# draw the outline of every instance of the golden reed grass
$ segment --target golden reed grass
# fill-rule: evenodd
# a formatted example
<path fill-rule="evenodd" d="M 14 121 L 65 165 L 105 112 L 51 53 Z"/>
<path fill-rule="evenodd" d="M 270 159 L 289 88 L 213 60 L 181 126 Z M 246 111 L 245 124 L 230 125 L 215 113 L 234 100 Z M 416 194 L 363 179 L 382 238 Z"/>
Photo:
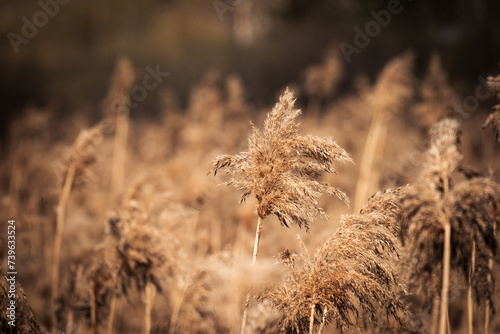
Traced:
<path fill-rule="evenodd" d="M 431 142 L 426 158 L 421 180 L 409 189 L 407 193 L 402 199 L 402 221 L 403 239 L 408 253 L 407 260 L 409 279 L 423 293 L 426 305 L 433 305 L 433 321 L 432 332 L 445 333 L 447 325 L 449 285 L 452 268 L 462 274 L 469 285 L 469 328 L 472 329 L 472 289 L 475 293 L 476 301 L 487 300 L 492 302 L 493 286 L 487 281 L 490 271 L 488 262 L 490 258 L 498 258 L 498 241 L 494 231 L 494 226 L 497 219 L 495 211 L 500 199 L 499 186 L 489 178 L 478 173 L 466 173 L 467 179 L 457 184 L 453 182 L 456 173 L 465 169 L 459 166 L 462 156 L 459 147 L 459 137 L 458 122 L 450 119 L 445 119 L 435 124 L 430 132 Z M 440 292 L 442 297 L 437 298 Z M 439 313 L 439 325 L 437 322 Z"/>
<path fill-rule="evenodd" d="M 397 219 L 401 209 L 398 199 L 405 193 L 405 188 L 395 188 L 373 196 L 358 213 L 343 217 L 338 231 L 311 257 L 305 254 L 298 256 L 286 251 L 281 254 L 281 261 L 289 271 L 283 283 L 270 288 L 262 294 L 261 300 L 270 300 L 273 306 L 281 315 L 278 328 L 281 333 L 312 333 L 316 327 L 319 334 L 327 324 L 334 323 L 341 332 L 356 328 L 362 330 L 362 317 L 367 316 L 374 325 L 378 326 L 381 319 L 377 316 L 380 309 L 389 317 L 393 317 L 402 324 L 401 316 L 407 313 L 397 292 L 402 286 L 392 261 L 400 256 L 397 244 L 400 236 L 400 227 Z M 296 259 L 301 259 L 306 263 L 300 269 L 296 263 Z"/>
<path fill-rule="evenodd" d="M 87 130 L 85 129 L 80 132 L 65 162 L 62 176 L 63 182 L 58 204 L 57 209 L 57 214 L 56 229 L 54 239 L 53 259 L 52 270 L 52 306 L 53 314 L 52 325 L 53 331 L 57 325 L 55 302 L 58 296 L 59 280 L 59 270 L 65 220 L 65 214 L 67 205 L 73 186 L 84 183 L 89 172 L 89 168 L 96 162 L 95 150 L 102 140 L 102 135 L 101 128 L 97 126 Z"/>
<path fill-rule="evenodd" d="M 112 332 L 191 333 L 234 333 L 242 329 L 246 333 L 361 331 L 376 333 L 422 333 L 429 315 L 422 313 L 421 298 L 432 308 L 433 296 L 443 294 L 444 277 L 449 277 L 450 325 L 466 325 L 464 309 L 469 315 L 469 328 L 481 332 L 483 311 L 485 332 L 493 332 L 499 320 L 493 317 L 495 299 L 494 280 L 498 274 L 497 255 L 498 188 L 489 175 L 463 168 L 457 142 L 458 129 L 452 120 L 444 122 L 434 128 L 424 173 L 413 186 L 376 195 L 355 214 L 343 217 L 337 233 L 310 255 L 302 242 L 302 253 L 282 252 L 281 265 L 272 258 L 253 262 L 258 253 L 277 253 L 288 247 L 289 236 L 277 226 L 264 226 L 267 244 L 255 245 L 253 261 L 242 261 L 240 256 L 247 245 L 247 228 L 254 227 L 252 208 L 231 206 L 232 192 L 220 192 L 204 172 L 213 160 L 214 151 L 238 152 L 246 137 L 243 119 L 264 117 L 255 106 L 245 104 L 241 81 L 228 77 L 225 92 L 217 75 L 211 73 L 193 90 L 185 111 L 170 100 L 165 106 L 163 122 L 153 123 L 139 119 L 130 125 L 128 148 L 120 135 L 114 112 L 104 124 L 116 127 L 115 137 L 105 138 L 102 146 L 98 130 L 95 145 L 73 145 L 73 150 L 87 152 L 65 160 L 61 185 L 55 183 L 51 163 L 60 157 L 62 143 L 72 137 L 83 120 L 79 115 L 74 122 L 51 122 L 37 112 L 20 120 L 0 166 L 1 206 L 19 217 L 19 256 L 25 267 L 22 281 L 42 330 L 52 325 L 69 333 Z M 246 153 L 218 157 L 212 173 L 227 172 L 244 197 L 256 196 L 259 232 L 268 216 L 276 215 L 283 226 L 311 228 L 316 217 L 337 212 L 318 197 L 325 193 L 345 199 L 344 194 L 319 181 L 338 162 L 351 160 L 331 139 L 298 134 L 299 111 L 293 109 L 294 96 L 286 91 L 260 130 L 255 128 Z M 398 132 L 387 131 L 390 122 L 387 111 L 380 123 L 373 123 L 373 115 L 365 112 L 367 106 L 387 105 L 409 87 L 391 87 L 406 70 L 395 71 L 392 83 L 382 84 L 382 76 L 373 87 L 362 77 L 354 94 L 332 102 L 328 77 L 318 78 L 316 88 L 325 108 L 321 115 L 305 114 L 303 129 L 315 125 L 315 132 L 339 134 L 346 148 L 362 147 L 366 138 L 358 135 L 372 123 L 377 130 L 376 150 L 371 164 L 373 171 L 365 198 L 378 186 L 378 177 L 387 171 L 377 168 L 386 133 L 391 155 L 383 156 L 388 166 L 398 160 L 393 142 L 398 134 L 398 147 L 414 147 L 413 140 L 451 101 L 439 62 L 433 58 L 417 98 L 407 108 L 426 120 L 414 128 L 407 113 L 390 118 L 398 123 Z M 112 202 L 106 176 L 112 173 L 113 143 L 133 159 L 115 175 L 134 176 L 137 180 L 128 192 L 116 191 L 122 200 Z M 488 147 L 471 130 L 480 115 L 470 115 L 464 157 L 472 156 L 483 169 L 487 158 L 495 159 L 492 141 Z M 334 187 L 353 190 L 356 186 L 357 170 L 345 168 Z M 128 88 L 121 86 L 109 101 L 125 105 Z M 98 177 L 82 191 L 74 191 L 95 171 Z M 445 260 L 445 227 L 449 221 L 449 261 Z M 29 310 L 21 308 L 20 324 L 34 320 Z M 50 295 L 54 276 L 60 282 L 55 299 Z M 318 234 L 306 239 L 307 246 L 321 244 Z M 414 181 L 413 177 L 399 176 L 396 185 Z M 411 296 L 401 292 L 407 274 Z M 402 227 L 404 249 L 396 243 Z M 111 203 L 117 212 L 105 219 Z M 433 312 L 439 317 L 440 297 Z M 54 236 L 54 221 L 62 226 Z M 97 144 L 101 163 L 95 164 Z M 109 112 L 123 110 L 115 107 L 103 108 Z M 411 307 L 415 314 L 408 315 L 405 307 Z M 51 250 L 60 239 L 59 251 Z M 442 273 L 449 262 L 449 275 Z M 319 65 L 326 71 L 329 61 Z M 244 327 L 241 318 L 247 308 Z M 330 235 L 332 226 L 324 225 Z M 35 325 L 28 332 L 37 332 Z"/>
<path fill-rule="evenodd" d="M 495 134 L 496 142 L 500 142 L 500 103 L 493 108 L 495 111 L 491 113 L 485 122 L 482 127 L 483 129 L 490 126 L 493 128 Z M 497 98 L 500 99 L 500 75 L 495 76 L 497 77 L 490 76 L 487 81 L 489 86 L 495 90 L 497 95 Z"/>
<path fill-rule="evenodd" d="M 167 251 L 168 247 L 163 246 L 163 241 L 167 239 L 164 234 L 149 222 L 149 216 L 146 206 L 142 203 L 131 200 L 120 209 L 119 213 L 112 214 L 108 220 L 108 227 L 106 237 L 91 256 L 87 256 L 82 264 L 77 266 L 72 276 L 72 282 L 68 288 L 67 295 L 74 296 L 65 302 L 71 317 L 85 309 L 90 316 L 90 329 L 92 333 L 97 333 L 100 325 L 106 324 L 107 334 L 114 332 L 114 324 L 116 316 L 117 304 L 122 296 L 128 297 L 130 290 L 135 288 L 142 296 L 144 306 L 143 333 L 149 333 L 151 328 L 151 312 L 156 291 L 163 292 L 165 279 L 172 276 L 177 262 Z"/>
<path fill-rule="evenodd" d="M 339 53 L 336 48 L 331 47 L 324 53 L 323 61 L 319 64 L 310 66 L 304 70 L 304 90 L 309 99 L 308 107 L 306 111 L 318 114 L 321 109 L 321 102 L 334 95 L 343 76 L 344 70 Z"/>
<path fill-rule="evenodd" d="M 0 314 L 0 331 L 6 334 L 29 333 L 36 334 L 43 333 L 33 311 L 28 303 L 26 295 L 22 286 L 15 278 L 14 285 L 15 287 L 14 298 L 12 298 L 11 285 L 12 284 L 8 279 L 12 277 L 8 275 L 0 264 L 0 306 L 3 310 Z M 15 318 L 13 319 L 8 316 L 10 312 L 9 310 L 12 306 L 12 301 L 16 302 L 14 306 Z"/>
<path fill-rule="evenodd" d="M 359 210 L 368 197 L 378 186 L 379 173 L 376 173 L 374 165 L 376 156 L 382 156 L 387 132 L 388 121 L 391 115 L 399 113 L 408 105 L 413 93 L 413 78 L 412 69 L 414 60 L 414 56 L 410 51 L 405 53 L 393 59 L 386 64 L 379 76 L 376 83 L 369 93 L 366 94 L 364 108 L 373 114 L 369 130 L 366 139 L 360 164 L 359 177 L 357 183 L 354 204 L 354 210 Z"/>
<path fill-rule="evenodd" d="M 103 103 L 104 116 L 109 120 L 115 131 L 112 166 L 111 171 L 111 194 L 114 199 L 122 192 L 124 183 L 125 173 L 126 159 L 127 141 L 129 129 L 129 108 L 130 98 L 129 94 L 135 79 L 135 73 L 132 65 L 129 59 L 124 57 L 118 60 L 115 67 L 108 93 Z"/>
<path fill-rule="evenodd" d="M 419 87 L 419 92 L 418 96 L 420 101 L 413 106 L 412 111 L 415 120 L 426 134 L 431 126 L 443 117 L 447 110 L 460 102 L 458 96 L 452 88 L 450 87 L 446 73 L 443 69 L 441 59 L 438 53 L 432 53 L 425 76 Z"/>
<path fill-rule="evenodd" d="M 232 176 L 231 180 L 226 183 L 243 192 L 240 203 L 253 193 L 258 201 L 257 211 L 258 219 L 252 262 L 256 261 L 262 229 L 262 220 L 272 214 L 277 216 L 282 225 L 287 226 L 294 224 L 309 229 L 310 223 L 319 215 L 327 216 L 318 206 L 317 198 L 323 193 L 337 197 L 348 203 L 347 196 L 339 190 L 329 185 L 318 182 L 318 178 L 325 173 L 334 173 L 333 162 L 351 162 L 350 156 L 330 138 L 322 138 L 310 135 L 299 135 L 297 119 L 301 112 L 298 108 L 293 110 L 295 101 L 292 93 L 287 89 L 281 96 L 279 101 L 268 115 L 262 131 L 252 125 L 253 132 L 248 145 L 248 152 L 244 152 L 237 155 L 219 155 L 215 160 L 211 172 L 215 175 L 222 169 Z M 242 324 L 243 331 L 246 321 L 246 307 Z"/>

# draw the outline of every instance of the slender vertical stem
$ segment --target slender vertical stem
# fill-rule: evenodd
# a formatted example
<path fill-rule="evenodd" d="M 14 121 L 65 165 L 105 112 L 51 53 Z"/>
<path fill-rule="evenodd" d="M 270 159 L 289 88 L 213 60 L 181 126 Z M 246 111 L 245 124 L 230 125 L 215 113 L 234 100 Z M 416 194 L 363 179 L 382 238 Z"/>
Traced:
<path fill-rule="evenodd" d="M 430 334 L 437 334 L 439 318 L 439 312 L 440 300 L 439 296 L 436 296 L 434 299 L 432 317 L 432 322 Z"/>
<path fill-rule="evenodd" d="M 170 320 L 169 329 L 168 333 L 171 334 L 175 333 L 177 322 L 181 307 L 183 303 L 187 292 L 192 282 L 194 274 L 201 257 L 205 250 L 201 247 L 197 247 L 195 258 L 192 264 L 192 267 L 187 275 L 184 283 L 182 289 L 181 294 L 175 303 Z M 196 236 L 196 232 L 198 223 L 198 219 L 192 227 L 191 235 Z"/>
<path fill-rule="evenodd" d="M 488 300 L 486 302 L 485 313 L 485 317 L 484 332 L 485 334 L 489 334 L 489 327 L 490 319 L 489 321 L 490 311 L 490 304 Z"/>
<path fill-rule="evenodd" d="M 52 330 L 55 331 L 57 323 L 56 314 L 56 300 L 58 296 L 59 280 L 60 259 L 64 226 L 65 214 L 66 207 L 71 191 L 76 169 L 75 165 L 70 165 L 67 172 L 57 209 L 56 233 L 55 234 L 53 255 L 52 278 L 52 294 L 51 298 L 52 314 Z"/>
<path fill-rule="evenodd" d="M 449 312 L 447 312 L 446 320 L 447 324 L 447 334 L 451 334 L 451 328 L 450 321 Z"/>
<path fill-rule="evenodd" d="M 146 283 L 145 290 L 145 306 L 144 327 L 144 332 L 145 334 L 149 334 L 150 333 L 151 325 L 151 312 L 153 304 L 154 287 L 151 281 L 148 280 Z"/>
<path fill-rule="evenodd" d="M 111 179 L 111 191 L 113 198 L 116 198 L 122 190 L 124 181 L 126 160 L 126 156 L 127 140 L 129 125 L 129 117 L 127 113 L 117 115 L 116 124 L 116 129 L 114 141 L 113 154 L 112 170 Z"/>
<path fill-rule="evenodd" d="M 181 307 L 185 297 L 185 295 L 189 286 L 189 277 L 185 282 L 180 296 L 174 305 L 171 318 L 170 321 L 168 334 L 174 334 L 175 332 L 178 316 L 180 312 Z"/>
<path fill-rule="evenodd" d="M 491 308 L 490 301 L 486 299 L 485 312 L 484 334 L 489 334 L 490 314 Z M 487 280 L 488 278 L 488 284 L 492 284 L 492 280 L 491 273 L 493 269 L 494 262 L 492 256 L 488 261 L 489 272 L 488 275 Z M 496 236 L 496 231 L 497 225 L 495 221 L 493 224 L 493 235 Z"/>
<path fill-rule="evenodd" d="M 472 245 L 471 264 L 471 268 L 469 273 L 468 286 L 467 300 L 468 312 L 468 333 L 471 334 L 473 333 L 473 311 L 472 290 L 472 282 L 475 269 L 475 254 L 476 250 L 475 243 L 474 241 Z"/>
<path fill-rule="evenodd" d="M 110 313 L 108 319 L 107 330 L 107 334 L 113 334 L 114 325 L 115 321 L 116 310 L 117 306 L 117 302 L 118 298 L 117 298 L 116 294 L 113 294 L 112 299 L 110 305 Z"/>
<path fill-rule="evenodd" d="M 441 297 L 441 309 L 440 313 L 439 334 L 446 334 L 446 319 L 448 311 L 448 302 L 449 286 L 450 268 L 451 248 L 450 250 L 451 236 L 451 226 L 449 221 L 446 221 L 444 228 L 444 244 L 443 267 L 443 277 Z"/>
<path fill-rule="evenodd" d="M 68 317 L 66 325 L 66 334 L 71 334 L 73 331 L 74 315 L 74 311 L 71 309 L 68 314 Z"/>
<path fill-rule="evenodd" d="M 320 326 L 318 330 L 318 334 L 322 334 L 322 332 L 324 328 L 326 322 L 326 318 L 328 310 L 329 309 L 325 306 L 323 309 L 323 313 L 322 320 Z"/>
<path fill-rule="evenodd" d="M 444 232 L 444 239 L 443 270 L 442 288 L 441 295 L 441 304 L 440 313 L 439 332 L 441 334 L 445 334 L 447 325 L 448 306 L 449 286 L 450 270 L 451 248 L 451 224 L 446 214 L 443 218 Z M 449 191 L 449 178 L 446 174 L 443 178 L 443 197 L 446 197 Z"/>
<path fill-rule="evenodd" d="M 259 216 L 258 221 L 258 222 L 256 230 L 256 235 L 255 240 L 253 253 L 252 264 L 255 264 L 257 257 L 259 244 L 262 230 L 262 220 Z"/>
<path fill-rule="evenodd" d="M 362 157 L 361 159 L 360 172 L 357 184 L 354 205 L 354 210 L 359 210 L 369 194 L 369 186 L 371 182 L 371 177 L 373 170 L 373 165 L 377 147 L 379 143 L 380 139 L 384 137 L 383 131 L 385 128 L 384 126 L 385 118 L 383 113 L 375 113 L 372 120 L 368 134 L 366 139 Z"/>
<path fill-rule="evenodd" d="M 90 289 L 91 309 L 91 333 L 93 334 L 97 334 L 97 326 L 96 301 L 95 284 L 93 280 L 90 283 Z"/>
<path fill-rule="evenodd" d="M 311 334 L 313 333 L 314 321 L 315 317 L 316 303 L 312 303 L 311 308 L 310 318 L 309 327 L 309 334 Z"/>
<path fill-rule="evenodd" d="M 257 225 L 256 232 L 254 247 L 252 261 L 253 266 L 256 262 L 258 251 L 259 244 L 262 230 L 262 220 L 259 216 Z M 247 294 L 245 303 L 244 308 L 242 319 L 241 333 L 243 333 L 246 326 L 249 301 L 250 296 L 251 295 Z"/>

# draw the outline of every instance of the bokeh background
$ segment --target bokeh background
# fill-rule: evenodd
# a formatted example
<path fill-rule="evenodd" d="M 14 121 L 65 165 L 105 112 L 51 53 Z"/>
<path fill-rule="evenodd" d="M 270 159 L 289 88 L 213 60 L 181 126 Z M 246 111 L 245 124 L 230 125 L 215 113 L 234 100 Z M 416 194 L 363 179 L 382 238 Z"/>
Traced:
<path fill-rule="evenodd" d="M 33 23 L 33 16 L 42 9 L 38 2 L 6 0 L 0 4 L 0 32 L 3 37 L 0 43 L 0 91 L 2 103 L 2 134 L 13 116 L 27 105 L 50 106 L 62 115 L 84 112 L 95 118 L 99 113 L 97 106 L 104 96 L 114 64 L 120 56 L 127 55 L 138 69 L 160 64 L 160 68 L 171 73 L 164 85 L 171 87 L 185 105 L 190 87 L 209 69 L 216 69 L 224 75 L 236 72 L 243 80 L 250 100 L 263 105 L 273 103 L 278 90 L 302 79 L 301 73 L 307 65 L 321 60 L 327 46 L 337 47 L 342 42 L 353 44 L 356 25 L 363 30 L 366 23 L 373 20 L 369 11 L 387 9 L 388 0 L 319 0 L 311 1 L 281 0 L 263 1 L 259 0 L 221 1 L 198 0 L 106 1 L 88 1 L 72 0 L 59 5 L 59 9 L 27 44 L 20 44 L 17 54 L 8 38 L 9 32 L 22 36 L 23 16 Z M 417 54 L 416 73 L 423 73 L 431 52 L 439 52 L 445 69 L 454 85 L 465 92 L 479 75 L 487 76 L 496 70 L 500 53 L 500 4 L 495 0 L 401 1 L 402 12 L 392 16 L 390 23 L 346 66 L 346 78 L 341 85 L 348 88 L 355 73 L 363 73 L 373 78 L 386 61 L 408 48 Z M 156 91 L 149 95 L 139 108 L 132 113 L 132 117 L 154 117 L 158 112 Z"/>

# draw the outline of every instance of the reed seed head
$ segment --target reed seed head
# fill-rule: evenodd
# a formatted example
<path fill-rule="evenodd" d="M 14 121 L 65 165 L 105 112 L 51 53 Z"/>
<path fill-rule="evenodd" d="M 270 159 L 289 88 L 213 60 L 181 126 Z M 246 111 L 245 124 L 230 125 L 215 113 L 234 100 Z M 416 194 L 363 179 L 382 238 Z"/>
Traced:
<path fill-rule="evenodd" d="M 263 294 L 262 299 L 271 301 L 276 310 L 281 311 L 280 332 L 308 332 L 311 306 L 315 304 L 314 324 L 321 324 L 324 309 L 326 312 L 325 319 L 327 323 L 334 322 L 342 331 L 361 326 L 359 320 L 366 314 L 373 323 L 378 323 L 378 311 L 382 310 L 386 315 L 402 321 L 400 317 L 406 311 L 397 293 L 401 283 L 391 261 L 399 257 L 397 242 L 399 235 L 397 220 L 400 211 L 399 198 L 404 192 L 406 188 L 398 188 L 374 195 L 359 213 L 344 217 L 338 230 L 317 252 L 314 257 L 300 256 L 305 263 L 304 268 L 298 268 L 293 255 L 288 251 L 281 253 L 280 260 L 288 270 L 288 275 L 282 284 L 272 287 Z"/>
<path fill-rule="evenodd" d="M 253 133 L 249 140 L 248 151 L 235 155 L 223 155 L 216 157 L 211 172 L 216 175 L 218 171 L 223 169 L 229 174 L 233 175 L 232 179 L 225 184 L 232 185 L 237 189 L 243 191 L 241 202 L 253 192 L 258 202 L 257 212 L 260 218 L 264 218 L 271 214 L 276 215 L 285 227 L 295 223 L 300 227 L 309 228 L 309 224 L 319 214 L 324 215 L 323 211 L 318 207 L 318 197 L 323 193 L 336 196 L 348 204 L 347 196 L 338 189 L 318 181 L 321 174 L 334 172 L 333 162 L 352 162 L 347 153 L 330 138 L 325 138 L 309 135 L 300 135 L 298 130 L 299 124 L 295 121 L 302 111 L 293 108 L 295 101 L 292 93 L 287 89 L 280 97 L 279 101 L 268 115 L 262 131 L 252 125 Z"/>
<path fill-rule="evenodd" d="M 412 69 L 414 61 L 414 54 L 408 51 L 393 59 L 386 64 L 377 79 L 376 83 L 370 92 L 366 96 L 368 107 L 372 109 L 376 113 L 393 114 L 400 113 L 410 100 L 413 94 L 413 80 Z"/>
<path fill-rule="evenodd" d="M 487 127 L 492 126 L 495 133 L 496 142 L 500 142 L 500 103 L 493 107 L 495 111 L 491 114 L 490 114 L 485 122 L 482 126 L 483 129 Z M 497 77 L 489 76 L 487 82 L 490 87 L 496 91 L 497 98 L 500 99 L 500 75 L 495 76 Z"/>
<path fill-rule="evenodd" d="M 498 261 L 498 239 L 494 232 L 494 227 L 498 219 L 497 207 L 500 202 L 499 186 L 489 178 L 479 173 L 466 173 L 467 179 L 455 185 L 450 182 L 453 173 L 464 168 L 458 168 L 462 156 L 459 150 L 458 122 L 450 119 L 445 119 L 435 124 L 431 130 L 431 143 L 427 153 L 427 159 L 422 177 L 418 184 L 409 188 L 401 203 L 402 238 L 405 245 L 408 281 L 419 291 L 423 293 L 425 306 L 431 306 L 434 298 L 441 291 L 443 265 L 444 239 L 444 228 L 447 223 L 451 225 L 451 268 L 468 280 L 473 269 L 471 264 L 475 262 L 472 286 L 475 292 L 476 300 L 491 300 L 493 291 L 492 285 L 487 278 L 491 271 L 488 265 L 489 259 L 494 258 Z M 446 180 L 448 187 L 443 187 Z"/>
<path fill-rule="evenodd" d="M 101 129 L 98 125 L 93 127 L 81 130 L 70 151 L 68 156 L 63 164 L 62 173 L 62 182 L 64 182 L 70 166 L 74 166 L 75 170 L 74 180 L 73 184 L 78 185 L 85 183 L 90 175 L 90 167 L 96 163 L 96 150 L 102 141 L 103 138 Z"/>

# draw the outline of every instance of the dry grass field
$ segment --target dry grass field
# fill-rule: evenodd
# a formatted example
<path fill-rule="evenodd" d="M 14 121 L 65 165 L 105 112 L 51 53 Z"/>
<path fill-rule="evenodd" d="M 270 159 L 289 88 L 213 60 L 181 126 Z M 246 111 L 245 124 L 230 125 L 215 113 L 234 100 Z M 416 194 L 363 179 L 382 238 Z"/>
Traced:
<path fill-rule="evenodd" d="M 409 51 L 389 60 L 372 83 L 364 81 L 346 95 L 317 106 L 297 106 L 296 95 L 302 90 L 320 94 L 334 92 L 342 65 L 334 54 L 335 71 L 319 70 L 325 78 L 311 78 L 308 85 L 278 92 L 276 105 L 259 111 L 245 100 L 245 86 L 237 76 L 224 78 L 212 71 L 193 87 L 186 110 L 181 110 L 172 93 L 164 91 L 164 110 L 159 122 L 130 121 L 126 98 L 134 84 L 134 65 L 127 59 L 118 60 L 102 110 L 102 121 L 92 124 L 80 117 L 62 125 L 49 110 L 27 109 L 9 127 L 8 146 L 1 163 L 2 213 L 15 220 L 17 267 L 17 320 L 18 332 L 113 333 L 243 333 L 330 333 L 356 331 L 371 333 L 415 333 L 446 330 L 465 333 L 469 326 L 479 333 L 499 331 L 500 323 L 493 312 L 499 296 L 495 281 L 499 271 L 498 232 L 500 189 L 498 183 L 499 149 L 492 127 L 498 134 L 498 114 L 485 110 L 449 109 L 464 99 L 452 90 L 437 56 L 431 58 L 427 75 L 419 80 L 413 74 L 414 55 Z M 488 87 L 480 87 L 481 93 L 498 94 L 498 77 L 491 76 Z M 3 316 L 3 332 L 14 332 Z M 3 247 L 3 268 L 7 267 L 7 249 Z M 314 66 L 332 67 L 329 61 Z M 2 229 L 6 231 L 8 223 L 2 220 Z"/>
<path fill-rule="evenodd" d="M 73 112 L 63 118 L 51 105 L 22 107 L 8 124 L 0 160 L 0 263 L 2 274 L 0 333 L 130 334 L 141 333 L 499 333 L 500 226 L 500 69 L 465 85 L 453 81 L 438 53 L 409 50 L 394 54 L 372 74 L 349 72 L 341 49 L 325 46 L 320 61 L 304 66 L 294 80 L 267 94 L 273 96 L 274 103 L 260 103 L 240 75 L 209 69 L 187 88 L 185 98 L 170 86 L 161 84 L 169 75 L 163 67 L 136 65 L 130 56 L 116 59 L 113 70 L 104 74 L 109 80 L 95 113 Z M 137 107 L 147 93 L 159 112 L 155 117 L 136 117 Z M 9 310 L 15 304 L 15 323 Z"/>

